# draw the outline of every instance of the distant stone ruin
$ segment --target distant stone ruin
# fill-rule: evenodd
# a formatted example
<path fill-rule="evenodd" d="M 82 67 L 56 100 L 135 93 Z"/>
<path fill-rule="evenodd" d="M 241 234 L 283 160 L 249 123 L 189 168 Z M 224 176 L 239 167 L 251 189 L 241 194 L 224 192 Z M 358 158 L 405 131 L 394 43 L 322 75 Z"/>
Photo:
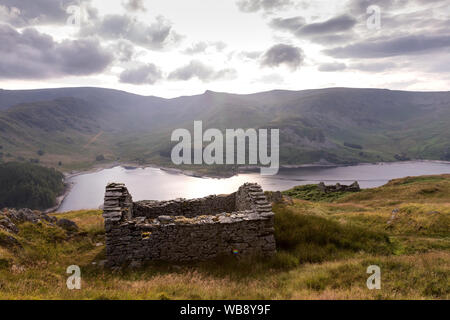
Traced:
<path fill-rule="evenodd" d="M 360 191 L 360 187 L 357 181 L 356 180 L 353 184 L 346 186 L 348 185 L 341 185 L 340 183 L 336 183 L 336 185 L 325 185 L 323 181 L 318 184 L 318 189 L 323 192 L 325 193 L 336 192 L 346 191 L 347 192 L 356 192 Z"/>
<path fill-rule="evenodd" d="M 247 183 L 241 186 L 238 191 L 227 195 L 213 195 L 198 199 L 179 199 L 168 201 L 143 201 L 133 202 L 132 198 L 124 184 L 116 183 L 110 183 L 106 187 L 103 216 L 105 220 L 107 266 L 117 266 L 129 263 L 140 265 L 142 262 L 154 260 L 171 261 L 181 261 L 204 260 L 226 255 L 249 256 L 253 255 L 270 256 L 276 252 L 272 208 L 259 185 Z"/>

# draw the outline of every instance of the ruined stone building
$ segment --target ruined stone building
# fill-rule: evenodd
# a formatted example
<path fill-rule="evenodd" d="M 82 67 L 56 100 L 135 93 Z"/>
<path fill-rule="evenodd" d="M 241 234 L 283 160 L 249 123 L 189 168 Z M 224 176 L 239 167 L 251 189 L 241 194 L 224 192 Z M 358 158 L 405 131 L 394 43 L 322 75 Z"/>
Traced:
<path fill-rule="evenodd" d="M 143 201 L 133 202 L 132 198 L 124 184 L 110 183 L 106 187 L 103 216 L 105 220 L 107 264 L 111 266 L 120 265 L 131 262 L 139 263 L 152 260 L 177 261 L 204 260 L 225 255 L 233 255 L 244 256 L 257 255 L 268 256 L 276 252 L 272 209 L 259 185 L 247 183 L 241 186 L 238 191 L 227 195 L 213 195 L 198 199 L 179 199 L 168 201 Z"/>

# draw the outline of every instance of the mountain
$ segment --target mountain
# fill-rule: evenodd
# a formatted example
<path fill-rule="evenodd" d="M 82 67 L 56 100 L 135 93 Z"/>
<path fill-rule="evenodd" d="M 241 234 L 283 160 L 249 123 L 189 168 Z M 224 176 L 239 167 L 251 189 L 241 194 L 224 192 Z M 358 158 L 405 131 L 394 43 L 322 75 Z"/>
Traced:
<path fill-rule="evenodd" d="M 92 166 L 97 160 L 147 163 L 170 164 L 171 132 L 177 128 L 192 129 L 194 120 L 203 120 L 203 128 L 280 128 L 280 156 L 282 164 L 299 164 L 317 162 L 344 163 L 404 160 L 409 158 L 450 160 L 450 92 L 412 92 L 371 89 L 336 88 L 296 91 L 277 90 L 266 92 L 243 95 L 207 91 L 203 94 L 167 99 L 150 96 L 142 96 L 116 90 L 97 88 L 63 88 L 35 90 L 0 90 L 0 151 L 5 161 L 37 158 L 46 165 L 55 166 L 59 163 L 65 169 L 84 168 Z"/>

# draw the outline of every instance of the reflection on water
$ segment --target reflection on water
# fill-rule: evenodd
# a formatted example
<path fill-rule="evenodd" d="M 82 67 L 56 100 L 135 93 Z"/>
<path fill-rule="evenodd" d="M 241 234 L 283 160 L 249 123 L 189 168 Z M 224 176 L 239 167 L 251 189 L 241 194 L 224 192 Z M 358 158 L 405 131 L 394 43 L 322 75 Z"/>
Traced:
<path fill-rule="evenodd" d="M 277 176 L 262 176 L 258 173 L 248 173 L 224 179 L 204 178 L 192 177 L 180 174 L 175 174 L 155 168 L 137 168 L 137 169 L 118 167 L 80 175 L 74 177 L 69 180 L 74 186 L 60 207 L 59 212 L 91 208 L 97 208 L 102 204 L 105 186 L 109 182 L 120 182 L 125 183 L 133 197 L 133 200 L 167 200 L 177 198 L 194 198 L 201 197 L 211 194 L 219 194 L 235 192 L 239 186 L 246 182 L 257 182 L 266 190 L 285 190 L 297 185 L 316 183 L 323 181 L 327 184 L 333 184 L 337 183 L 348 184 L 356 180 L 362 188 L 376 187 L 384 184 L 391 179 L 408 176 L 450 173 L 450 162 L 406 162 L 371 164 L 367 164 L 343 167 L 309 167 L 294 169 L 282 169 Z"/>

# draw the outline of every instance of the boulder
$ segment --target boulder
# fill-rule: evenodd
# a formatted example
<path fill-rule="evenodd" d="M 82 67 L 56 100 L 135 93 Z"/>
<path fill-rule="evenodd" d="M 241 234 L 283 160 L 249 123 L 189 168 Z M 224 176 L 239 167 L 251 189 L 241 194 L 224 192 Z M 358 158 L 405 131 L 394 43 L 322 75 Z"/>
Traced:
<path fill-rule="evenodd" d="M 17 234 L 19 230 L 18 229 L 16 225 L 5 215 L 0 215 L 0 229 L 1 229 L 7 232 Z"/>
<path fill-rule="evenodd" d="M 57 222 L 57 218 L 53 216 L 50 216 L 44 213 L 41 213 L 38 217 L 43 220 L 53 224 Z"/>
<path fill-rule="evenodd" d="M 66 219 L 58 219 L 56 223 L 56 225 L 67 231 L 74 232 L 78 231 L 78 227 L 76 223 L 70 220 Z"/>

